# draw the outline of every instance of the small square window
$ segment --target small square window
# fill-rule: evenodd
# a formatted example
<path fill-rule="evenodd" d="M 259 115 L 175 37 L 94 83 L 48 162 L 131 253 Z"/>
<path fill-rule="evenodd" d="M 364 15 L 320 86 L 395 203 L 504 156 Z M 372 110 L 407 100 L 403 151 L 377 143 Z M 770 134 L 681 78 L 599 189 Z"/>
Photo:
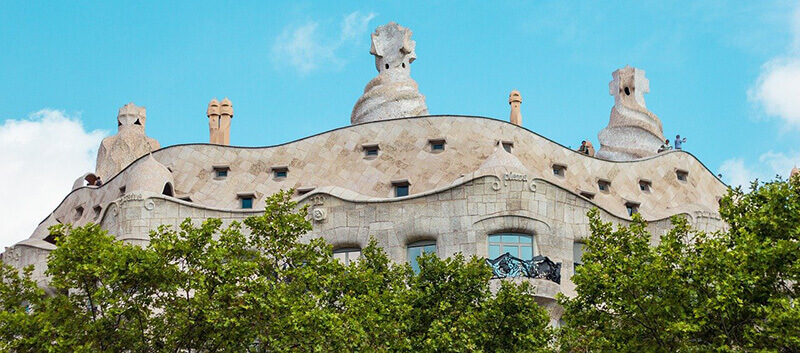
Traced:
<path fill-rule="evenodd" d="M 217 170 L 216 173 L 217 177 L 222 178 L 227 177 L 228 175 L 228 171 L 226 170 Z"/>
<path fill-rule="evenodd" d="M 401 180 L 399 181 L 393 181 L 392 184 L 394 188 L 394 191 L 395 197 L 399 197 L 408 196 L 410 192 L 410 183 L 406 180 Z"/>
<path fill-rule="evenodd" d="M 650 192 L 652 183 L 650 181 L 644 180 L 640 180 L 639 182 L 640 190 L 646 192 Z"/>
<path fill-rule="evenodd" d="M 598 189 L 603 192 L 608 192 L 610 189 L 610 181 L 606 180 L 598 180 Z"/>
<path fill-rule="evenodd" d="M 627 202 L 625 205 L 629 216 L 633 216 L 635 214 L 639 213 L 639 204 L 634 202 Z"/>
<path fill-rule="evenodd" d="M 688 171 L 682 170 L 677 170 L 676 173 L 677 179 L 680 181 L 687 181 L 688 179 Z"/>
<path fill-rule="evenodd" d="M 252 209 L 254 204 L 255 196 L 255 194 L 251 192 L 247 192 L 245 193 L 238 193 L 237 196 L 239 198 L 240 202 L 241 209 Z"/>
<path fill-rule="evenodd" d="M 275 179 L 282 179 L 287 177 L 288 175 L 288 167 L 284 166 L 280 166 L 276 167 L 273 167 L 272 169 L 274 176 Z"/>
<path fill-rule="evenodd" d="M 557 164 L 553 164 L 552 168 L 554 176 L 565 177 L 566 167 L 565 165 Z"/>
<path fill-rule="evenodd" d="M 245 197 L 241 198 L 241 208 L 244 209 L 252 209 L 253 207 L 253 198 L 251 197 Z"/>
<path fill-rule="evenodd" d="M 215 178 L 220 179 L 226 178 L 228 175 L 229 170 L 229 166 L 225 165 L 216 165 L 212 167 L 214 171 Z"/>
<path fill-rule="evenodd" d="M 361 147 L 364 152 L 365 159 L 366 158 L 370 158 L 368 159 L 376 158 L 379 154 L 380 148 L 378 144 L 376 143 L 372 143 L 374 144 L 365 144 L 361 146 Z"/>
<path fill-rule="evenodd" d="M 502 144 L 502 146 L 506 152 L 511 153 L 512 153 L 513 147 L 514 147 L 514 143 L 509 141 L 503 141 Z"/>
<path fill-rule="evenodd" d="M 443 139 L 430 139 L 429 142 L 431 150 L 431 152 L 441 152 L 445 150 L 445 144 L 447 142 Z"/>

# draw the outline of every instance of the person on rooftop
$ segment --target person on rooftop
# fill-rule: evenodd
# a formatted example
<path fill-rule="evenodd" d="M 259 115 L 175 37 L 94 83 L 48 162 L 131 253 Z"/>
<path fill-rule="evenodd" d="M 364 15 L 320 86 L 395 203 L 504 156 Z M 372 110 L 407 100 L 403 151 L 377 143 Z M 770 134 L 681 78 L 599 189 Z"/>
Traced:
<path fill-rule="evenodd" d="M 676 138 L 674 144 L 676 150 L 678 150 L 682 149 L 682 144 L 686 142 L 686 138 L 681 139 L 680 135 L 676 135 Z"/>
<path fill-rule="evenodd" d="M 661 145 L 657 152 L 659 153 L 670 150 L 673 148 L 670 146 L 670 142 L 669 139 L 666 139 L 664 144 Z"/>
<path fill-rule="evenodd" d="M 589 155 L 589 149 L 587 145 L 585 140 L 581 142 L 581 146 L 579 147 L 578 152 L 587 155 Z"/>

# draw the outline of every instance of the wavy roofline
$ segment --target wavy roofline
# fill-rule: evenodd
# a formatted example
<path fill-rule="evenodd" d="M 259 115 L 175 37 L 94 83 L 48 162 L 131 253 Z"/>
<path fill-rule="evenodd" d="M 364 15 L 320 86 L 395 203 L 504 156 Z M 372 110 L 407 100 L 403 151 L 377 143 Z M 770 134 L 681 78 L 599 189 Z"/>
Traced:
<path fill-rule="evenodd" d="M 102 189 L 137 162 L 142 159 L 148 156 L 161 151 L 173 148 L 189 146 L 215 146 L 227 149 L 266 149 L 284 146 L 316 137 L 353 127 L 372 124 L 379 124 L 384 122 L 430 118 L 440 118 L 447 117 L 484 119 L 506 124 L 526 131 L 573 153 L 580 155 L 580 157 L 593 159 L 609 163 L 618 163 L 622 164 L 643 162 L 670 154 L 675 153 L 684 153 L 690 156 L 707 170 L 711 176 L 725 186 L 731 187 L 726 184 L 701 161 L 691 153 L 684 150 L 675 150 L 659 153 L 653 156 L 627 161 L 613 161 L 586 155 L 572 149 L 520 125 L 512 124 L 511 122 L 490 117 L 471 115 L 460 115 L 440 114 L 438 115 L 430 115 L 405 117 L 390 119 L 371 121 L 358 124 L 352 124 L 329 130 L 279 144 L 260 146 L 241 146 L 223 145 L 207 143 L 189 143 L 177 144 L 159 148 L 134 160 L 99 187 L 83 186 L 70 191 L 53 210 L 54 211 L 60 207 L 72 193 L 85 188 L 96 189 Z M 51 211 L 42 221 L 37 224 L 37 227 L 47 220 L 53 212 Z"/>

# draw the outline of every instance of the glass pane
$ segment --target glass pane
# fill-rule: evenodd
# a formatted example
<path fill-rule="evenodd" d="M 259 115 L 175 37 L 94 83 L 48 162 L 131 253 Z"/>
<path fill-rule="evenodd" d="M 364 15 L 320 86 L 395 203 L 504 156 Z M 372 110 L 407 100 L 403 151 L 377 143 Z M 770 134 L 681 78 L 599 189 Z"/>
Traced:
<path fill-rule="evenodd" d="M 519 242 L 522 244 L 532 244 L 532 236 L 524 235 L 520 235 L 519 238 Z"/>
<path fill-rule="evenodd" d="M 574 242 L 573 245 L 573 261 L 578 264 L 582 263 L 582 259 L 583 249 L 584 244 L 579 242 Z"/>
<path fill-rule="evenodd" d="M 512 246 L 503 244 L 503 250 L 502 248 L 503 253 L 510 253 L 512 256 L 519 257 L 519 253 L 518 248 L 517 246 Z"/>
<path fill-rule="evenodd" d="M 494 259 L 500 256 L 501 254 L 499 245 L 490 245 L 489 248 L 489 257 L 490 259 Z"/>
<path fill-rule="evenodd" d="M 423 252 L 426 253 L 436 253 L 436 245 L 434 244 L 430 244 L 432 245 L 425 245 L 423 248 Z"/>
<path fill-rule="evenodd" d="M 409 193 L 409 187 L 407 186 L 396 186 L 396 196 L 398 197 L 407 196 Z"/>
<path fill-rule="evenodd" d="M 253 205 L 253 199 L 251 198 L 243 198 L 242 200 L 241 198 L 241 203 L 242 209 L 252 209 Z"/>
<path fill-rule="evenodd" d="M 521 248 L 521 252 L 519 257 L 524 260 L 529 260 L 533 258 L 532 247 L 530 246 L 522 246 Z"/>
<path fill-rule="evenodd" d="M 500 235 L 492 235 L 490 236 L 489 237 L 489 242 L 501 242 L 502 240 L 502 236 Z"/>
<path fill-rule="evenodd" d="M 419 272 L 419 266 L 417 261 L 417 257 L 421 256 L 422 251 L 422 247 L 409 247 L 408 250 L 408 260 L 414 272 L 417 273 Z"/>
<path fill-rule="evenodd" d="M 502 241 L 505 243 L 517 243 L 519 239 L 520 238 L 516 235 L 503 235 L 502 237 Z"/>

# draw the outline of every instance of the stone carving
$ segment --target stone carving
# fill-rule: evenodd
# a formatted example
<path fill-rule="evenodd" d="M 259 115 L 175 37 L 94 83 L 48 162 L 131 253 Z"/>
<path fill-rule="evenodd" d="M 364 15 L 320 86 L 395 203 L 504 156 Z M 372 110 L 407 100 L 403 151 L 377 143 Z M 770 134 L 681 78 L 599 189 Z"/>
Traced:
<path fill-rule="evenodd" d="M 654 155 L 665 140 L 660 119 L 646 108 L 644 94 L 649 92 L 649 81 L 642 70 L 627 66 L 612 73 L 613 79 L 609 85 L 609 93 L 615 97 L 615 104 L 612 109 L 609 123 L 607 127 L 598 133 L 598 139 L 601 145 L 600 149 L 597 153 L 597 157 L 610 160 L 621 161 L 637 159 Z"/>
<path fill-rule="evenodd" d="M 146 112 L 145 107 L 138 107 L 131 102 L 119 109 L 118 116 L 118 134 L 103 139 L 98 151 L 96 170 L 96 175 L 106 181 L 110 179 L 138 158 L 161 147 L 158 141 L 145 135 Z"/>
<path fill-rule="evenodd" d="M 427 115 L 428 111 L 425 102 L 425 97 L 419 93 L 417 84 L 410 76 L 410 64 L 416 59 L 415 42 L 411 39 L 412 31 L 393 22 L 377 28 L 371 36 L 372 42 L 370 53 L 375 56 L 376 69 L 380 73 L 367 84 L 363 94 L 356 103 L 351 114 L 351 124 L 357 124 L 371 121 L 413 116 Z"/>
<path fill-rule="evenodd" d="M 522 101 L 520 92 L 516 90 L 512 90 L 509 96 L 509 103 L 511 107 L 510 118 L 510 123 L 520 126 L 522 125 L 522 118 L 520 108 Z"/>
<path fill-rule="evenodd" d="M 325 209 L 321 208 L 314 208 L 312 211 L 312 216 L 313 220 L 317 222 L 321 222 L 325 220 L 327 217 L 327 213 Z"/>
<path fill-rule="evenodd" d="M 231 121 L 233 114 L 232 102 L 226 97 L 220 103 L 215 98 L 210 101 L 207 111 L 207 116 L 209 120 L 210 143 L 215 144 L 226 145 L 230 145 L 230 133 Z"/>

